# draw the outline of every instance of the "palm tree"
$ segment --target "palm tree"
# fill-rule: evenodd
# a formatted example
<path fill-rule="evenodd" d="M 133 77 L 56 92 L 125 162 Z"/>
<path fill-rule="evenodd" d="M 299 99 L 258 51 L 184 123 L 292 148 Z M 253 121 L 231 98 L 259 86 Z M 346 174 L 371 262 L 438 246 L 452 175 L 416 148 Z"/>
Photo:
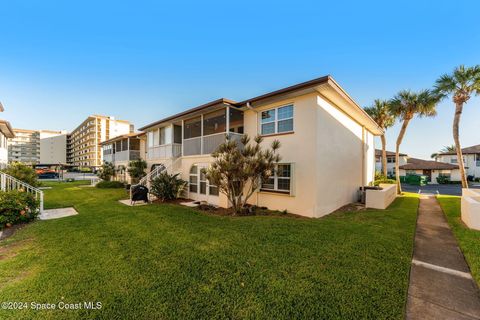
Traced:
<path fill-rule="evenodd" d="M 455 112 L 453 124 L 453 136 L 455 143 L 457 156 L 457 160 L 460 170 L 463 188 L 468 188 L 463 159 L 463 155 L 461 151 L 461 147 L 459 135 L 459 127 L 463 106 L 470 98 L 472 94 L 476 95 L 480 94 L 480 65 L 472 67 L 466 67 L 462 65 L 456 68 L 455 68 L 452 74 L 446 74 L 442 76 L 436 81 L 435 88 L 435 92 L 440 95 L 441 98 L 447 98 L 450 94 L 455 105 Z"/>
<path fill-rule="evenodd" d="M 398 186 L 398 193 L 401 193 L 401 188 L 399 172 L 399 156 L 400 146 L 403 140 L 407 128 L 410 121 L 416 116 L 422 117 L 425 116 L 431 117 L 436 115 L 436 106 L 439 100 L 437 95 L 428 90 L 424 90 L 417 93 L 406 90 L 402 90 L 389 102 L 391 113 L 397 117 L 402 121 L 402 126 L 397 139 L 396 144 L 395 166 L 396 174 L 396 178 Z"/>
<path fill-rule="evenodd" d="M 443 153 L 447 153 L 456 152 L 456 148 L 455 145 L 452 145 L 448 146 L 444 146 L 442 149 L 435 153 L 432 153 L 430 157 L 433 159 L 437 160 L 438 156 Z"/>
<path fill-rule="evenodd" d="M 372 106 L 364 108 L 364 109 L 377 124 L 384 130 L 394 125 L 395 119 L 394 115 L 390 111 L 389 104 L 388 106 L 388 101 L 376 99 Z M 386 144 L 386 138 L 384 133 L 381 137 L 382 149 L 382 172 L 385 177 L 387 174 L 387 167 Z"/>
<path fill-rule="evenodd" d="M 444 146 L 440 151 L 440 153 L 445 153 L 456 152 L 456 147 L 455 145 L 452 145 L 448 146 Z"/>

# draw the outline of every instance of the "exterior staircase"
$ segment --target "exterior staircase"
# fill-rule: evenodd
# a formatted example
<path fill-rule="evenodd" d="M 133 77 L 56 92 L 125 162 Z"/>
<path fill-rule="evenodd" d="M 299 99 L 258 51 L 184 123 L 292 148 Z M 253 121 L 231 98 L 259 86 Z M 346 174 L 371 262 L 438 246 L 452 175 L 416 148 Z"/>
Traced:
<path fill-rule="evenodd" d="M 136 184 L 131 186 L 130 191 L 130 199 L 132 199 L 132 187 L 140 185 L 147 187 L 150 192 L 152 181 L 156 178 L 163 172 L 174 173 L 178 173 L 180 168 L 181 158 L 179 157 L 171 160 L 167 165 L 160 165 L 156 167 L 145 176 Z M 155 196 L 149 193 L 149 200 L 155 200 Z"/>
<path fill-rule="evenodd" d="M 16 190 L 33 194 L 36 200 L 39 201 L 39 212 L 41 215 L 44 211 L 44 195 L 43 191 L 28 184 L 9 175 L 0 171 L 0 191 L 11 191 Z"/>

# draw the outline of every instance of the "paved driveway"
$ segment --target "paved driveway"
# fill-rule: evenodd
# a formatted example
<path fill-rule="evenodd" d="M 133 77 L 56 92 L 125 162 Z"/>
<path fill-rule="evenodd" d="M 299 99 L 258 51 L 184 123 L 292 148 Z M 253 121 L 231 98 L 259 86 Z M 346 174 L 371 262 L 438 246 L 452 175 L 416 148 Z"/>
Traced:
<path fill-rule="evenodd" d="M 402 184 L 402 189 L 403 191 L 419 193 L 419 192 L 424 194 L 427 193 L 435 194 L 454 195 L 461 196 L 462 190 L 461 185 L 459 184 L 443 185 L 445 184 L 439 185 L 435 185 L 435 184 L 423 186 L 419 186 L 404 184 Z M 478 184 L 470 185 L 470 188 L 480 189 L 480 184 L 476 183 Z"/>

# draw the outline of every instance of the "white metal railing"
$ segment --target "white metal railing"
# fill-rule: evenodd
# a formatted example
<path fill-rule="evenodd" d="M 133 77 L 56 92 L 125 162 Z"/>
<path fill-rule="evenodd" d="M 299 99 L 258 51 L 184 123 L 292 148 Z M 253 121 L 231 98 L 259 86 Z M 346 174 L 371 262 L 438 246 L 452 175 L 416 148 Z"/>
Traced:
<path fill-rule="evenodd" d="M 176 173 L 180 171 L 179 170 L 180 166 L 179 165 L 181 160 L 180 156 L 174 160 L 170 162 L 167 166 L 161 165 L 160 165 L 156 167 L 140 180 L 136 185 L 132 185 L 130 189 L 130 199 L 132 199 L 132 190 L 134 186 L 141 185 L 145 186 L 150 190 L 151 186 L 151 182 L 160 175 L 160 173 L 164 172 L 164 171 L 172 173 Z"/>
<path fill-rule="evenodd" d="M 39 189 L 32 186 L 7 174 L 0 171 L 0 191 L 9 191 L 18 190 L 18 191 L 30 193 L 34 195 L 36 200 L 39 201 L 39 210 L 40 214 L 43 213 L 44 205 L 44 195 L 43 191 L 39 190 Z"/>
<path fill-rule="evenodd" d="M 182 146 L 181 144 L 177 143 L 172 143 L 170 144 L 160 145 L 147 148 L 147 160 L 175 158 L 181 156 Z"/>

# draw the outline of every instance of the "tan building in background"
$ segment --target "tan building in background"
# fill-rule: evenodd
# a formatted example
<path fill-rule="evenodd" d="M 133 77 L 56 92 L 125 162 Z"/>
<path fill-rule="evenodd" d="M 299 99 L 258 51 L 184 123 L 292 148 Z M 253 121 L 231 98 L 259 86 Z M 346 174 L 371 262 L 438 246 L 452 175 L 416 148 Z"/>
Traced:
<path fill-rule="evenodd" d="M 15 137 L 9 139 L 8 144 L 8 158 L 9 162 L 19 162 L 27 164 L 38 164 L 40 159 L 40 131 L 36 130 L 18 129 L 13 129 Z"/>
<path fill-rule="evenodd" d="M 121 120 L 115 120 L 114 117 L 98 115 L 91 115 L 78 126 L 67 138 L 67 162 L 76 166 L 98 167 L 102 165 L 102 153 L 101 144 L 102 142 L 121 135 L 132 133 L 134 129 L 133 125 L 129 121 Z"/>
<path fill-rule="evenodd" d="M 55 131 L 41 130 L 40 133 L 40 164 L 51 164 L 49 165 L 58 164 L 66 164 L 67 135 L 67 131 Z"/>
<path fill-rule="evenodd" d="M 9 162 L 21 162 L 27 164 L 51 164 L 66 163 L 66 131 L 36 130 L 18 129 L 14 129 L 15 137 L 8 139 L 8 156 Z"/>

